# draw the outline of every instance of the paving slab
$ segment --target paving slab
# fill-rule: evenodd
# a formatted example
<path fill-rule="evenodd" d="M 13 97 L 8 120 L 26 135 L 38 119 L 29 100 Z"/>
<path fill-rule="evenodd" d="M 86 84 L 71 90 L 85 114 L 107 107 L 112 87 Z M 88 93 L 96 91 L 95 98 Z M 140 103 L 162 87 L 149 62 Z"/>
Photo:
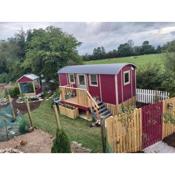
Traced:
<path fill-rule="evenodd" d="M 148 147 L 143 150 L 145 153 L 175 153 L 175 148 L 171 146 L 170 146 L 167 144 L 161 141 L 158 142 Z"/>

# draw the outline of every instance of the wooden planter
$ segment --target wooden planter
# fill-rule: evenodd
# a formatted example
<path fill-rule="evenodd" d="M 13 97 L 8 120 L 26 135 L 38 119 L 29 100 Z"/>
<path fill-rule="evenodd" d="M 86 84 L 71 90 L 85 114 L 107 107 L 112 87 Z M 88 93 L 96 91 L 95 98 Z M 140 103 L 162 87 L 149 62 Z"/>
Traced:
<path fill-rule="evenodd" d="M 60 105 L 59 108 L 61 114 L 69 117 L 73 119 L 77 118 L 79 115 L 79 113 L 78 108 L 72 109 L 65 107 Z"/>

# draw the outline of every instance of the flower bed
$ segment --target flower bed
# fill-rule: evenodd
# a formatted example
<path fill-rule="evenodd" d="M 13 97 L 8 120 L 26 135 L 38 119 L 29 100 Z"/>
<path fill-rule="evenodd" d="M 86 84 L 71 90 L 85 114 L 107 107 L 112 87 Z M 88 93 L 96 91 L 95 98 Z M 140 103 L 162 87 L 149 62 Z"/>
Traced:
<path fill-rule="evenodd" d="M 78 108 L 76 108 L 71 106 L 65 105 L 67 106 L 59 105 L 59 109 L 61 114 L 69 117 L 73 119 L 77 118 L 79 115 L 79 113 Z"/>

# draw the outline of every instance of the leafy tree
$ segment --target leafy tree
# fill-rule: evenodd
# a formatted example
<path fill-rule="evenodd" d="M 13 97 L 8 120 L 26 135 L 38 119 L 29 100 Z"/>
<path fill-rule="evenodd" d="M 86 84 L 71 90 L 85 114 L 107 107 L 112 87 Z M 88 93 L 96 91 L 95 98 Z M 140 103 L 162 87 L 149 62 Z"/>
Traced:
<path fill-rule="evenodd" d="M 68 138 L 67 136 L 61 128 L 61 130 L 57 129 L 56 136 L 56 137 L 53 142 L 53 144 L 51 150 L 52 153 L 70 153 L 71 151 L 70 143 Z"/>
<path fill-rule="evenodd" d="M 101 59 L 105 58 L 105 50 L 103 46 L 101 47 L 94 48 L 93 53 L 93 57 L 97 59 Z"/>
<path fill-rule="evenodd" d="M 133 55 L 133 49 L 129 43 L 123 43 L 125 44 L 120 44 L 118 48 L 118 55 L 123 57 L 124 56 L 129 56 Z"/>
<path fill-rule="evenodd" d="M 164 75 L 163 67 L 162 69 L 161 65 L 157 64 L 150 64 L 146 66 L 139 69 L 138 68 L 137 77 L 137 86 L 138 88 L 147 89 L 162 90 L 166 90 L 164 85 L 163 87 L 162 84 L 164 80 L 165 76 Z"/>
<path fill-rule="evenodd" d="M 149 41 L 144 41 L 142 45 L 141 54 L 148 54 L 155 53 L 155 49 L 151 44 L 150 46 Z"/>
<path fill-rule="evenodd" d="M 58 69 L 66 65 L 70 64 L 74 64 L 81 63 L 81 59 L 79 55 L 78 56 L 77 47 L 81 44 L 71 35 L 69 35 L 63 32 L 58 28 L 56 28 L 51 26 L 44 29 L 35 29 L 32 31 L 28 31 L 28 35 L 26 43 L 26 56 L 25 60 L 23 64 L 23 68 L 31 71 L 37 74 L 43 74 L 46 78 L 47 80 L 52 79 L 56 79 L 56 73 Z"/>

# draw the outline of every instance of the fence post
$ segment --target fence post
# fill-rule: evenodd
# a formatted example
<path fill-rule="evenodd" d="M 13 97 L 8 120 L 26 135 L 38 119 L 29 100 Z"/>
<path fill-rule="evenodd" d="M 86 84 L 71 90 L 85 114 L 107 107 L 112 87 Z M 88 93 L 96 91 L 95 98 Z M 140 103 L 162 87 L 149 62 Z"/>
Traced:
<path fill-rule="evenodd" d="M 56 124 L 57 122 L 57 128 L 60 129 L 61 129 L 60 117 L 59 116 L 58 110 L 56 105 L 54 104 L 53 106 L 55 114 Z"/>
<path fill-rule="evenodd" d="M 12 109 L 12 115 L 14 120 L 16 120 L 16 117 L 14 109 L 12 102 L 11 96 L 9 94 L 8 97 L 11 109 Z"/>
<path fill-rule="evenodd" d="M 26 103 L 28 115 L 30 123 L 31 128 L 33 128 L 33 124 L 32 120 L 30 107 L 29 102 L 27 97 L 26 99 Z"/>
<path fill-rule="evenodd" d="M 106 140 L 105 127 L 105 118 L 102 118 L 101 116 L 101 134 L 102 144 L 102 148 L 104 154 L 106 151 Z"/>

